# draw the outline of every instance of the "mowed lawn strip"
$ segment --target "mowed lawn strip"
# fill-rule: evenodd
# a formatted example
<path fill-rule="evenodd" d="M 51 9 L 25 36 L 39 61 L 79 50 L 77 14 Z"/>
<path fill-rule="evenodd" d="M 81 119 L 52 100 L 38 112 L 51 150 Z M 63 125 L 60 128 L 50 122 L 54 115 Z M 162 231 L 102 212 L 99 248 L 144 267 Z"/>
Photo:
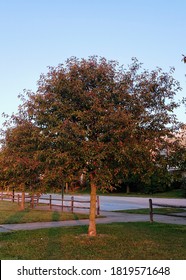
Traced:
<path fill-rule="evenodd" d="M 167 207 L 164 207 L 160 208 L 153 208 L 153 212 L 154 214 L 158 214 L 167 215 L 177 213 L 182 213 L 186 212 L 186 208 L 175 208 Z M 149 208 L 143 208 L 139 209 L 135 209 L 123 210 L 118 210 L 112 212 L 115 212 L 122 213 L 139 214 L 149 214 Z"/>
<path fill-rule="evenodd" d="M 80 214 L 67 212 L 48 210 L 44 210 L 30 209 L 28 206 L 25 210 L 21 211 L 20 208 L 17 203 L 15 203 L 4 201 L 0 201 L 0 224 L 8 224 L 21 223 L 42 222 L 58 221 L 71 220 L 85 219 L 85 218 L 89 219 L 87 214 Z"/>
<path fill-rule="evenodd" d="M 175 260 L 177 259 L 186 260 L 186 226 L 162 224 L 155 223 L 151 224 L 147 222 L 141 223 L 120 223 L 101 225 L 97 225 L 98 237 L 88 237 L 87 232 L 87 226 L 81 226 L 45 229 L 29 231 L 18 231 L 6 233 L 0 233 L 0 247 L 1 245 L 0 256 L 1 259 L 32 259 L 37 260 L 41 259 L 48 260 L 92 260 L 97 259 L 108 260 L 106 259 L 115 260 L 119 259 L 122 260 L 154 259 L 159 260 L 164 259 L 166 260 L 171 259 Z"/>

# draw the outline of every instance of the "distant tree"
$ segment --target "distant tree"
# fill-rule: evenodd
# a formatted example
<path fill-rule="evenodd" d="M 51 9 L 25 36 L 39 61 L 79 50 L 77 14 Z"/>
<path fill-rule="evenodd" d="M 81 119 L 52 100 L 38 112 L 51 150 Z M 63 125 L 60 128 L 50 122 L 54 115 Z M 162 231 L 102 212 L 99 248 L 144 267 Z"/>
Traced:
<path fill-rule="evenodd" d="M 174 178 L 175 185 L 177 182 L 178 187 L 182 188 L 183 190 L 184 196 L 186 196 L 186 184 L 185 186 L 186 178 L 186 125 L 182 126 L 182 127 L 179 132 L 175 137 L 175 140 L 176 138 L 175 144 L 172 148 L 171 152 L 170 153 L 170 165 L 168 166 L 172 167 Z"/>
<path fill-rule="evenodd" d="M 183 56 L 182 60 L 185 64 L 186 62 L 186 56 L 185 55 L 181 55 Z"/>
<path fill-rule="evenodd" d="M 131 176 L 137 176 L 145 181 L 153 174 L 155 166 L 154 162 L 158 157 L 159 151 L 158 146 L 162 148 L 165 144 L 164 136 L 169 134 L 177 123 L 173 110 L 180 105 L 174 101 L 174 96 L 180 88 L 178 83 L 172 76 L 172 70 L 168 73 L 163 73 L 160 68 L 153 71 L 143 70 L 141 65 L 135 58 L 127 69 L 120 67 L 116 61 L 108 61 L 104 58 L 91 57 L 87 60 L 74 58 L 68 59 L 65 65 L 60 65 L 56 68 L 50 67 L 47 75 L 41 75 L 36 93 L 28 93 L 28 98 L 22 105 L 21 112 L 16 118 L 30 121 L 40 133 L 43 150 L 39 150 L 40 158 L 45 165 L 43 176 L 45 180 L 50 179 L 73 180 L 80 177 L 82 173 L 86 174 L 91 186 L 90 220 L 88 234 L 92 236 L 96 236 L 96 226 L 95 222 L 96 210 L 96 188 L 111 189 L 130 179 Z"/>
<path fill-rule="evenodd" d="M 42 167 L 40 160 L 38 156 L 38 150 L 39 146 L 38 139 L 39 130 L 26 120 L 24 123 L 20 123 L 15 127 L 7 129 L 3 140 L 0 155 L 0 178 L 1 184 L 6 188 L 7 186 L 12 188 L 13 187 L 18 190 L 22 191 L 23 197 L 26 190 L 31 193 L 38 192 L 41 185 L 40 183 L 41 165 Z M 22 201 L 22 208 L 24 208 L 24 198 Z"/>

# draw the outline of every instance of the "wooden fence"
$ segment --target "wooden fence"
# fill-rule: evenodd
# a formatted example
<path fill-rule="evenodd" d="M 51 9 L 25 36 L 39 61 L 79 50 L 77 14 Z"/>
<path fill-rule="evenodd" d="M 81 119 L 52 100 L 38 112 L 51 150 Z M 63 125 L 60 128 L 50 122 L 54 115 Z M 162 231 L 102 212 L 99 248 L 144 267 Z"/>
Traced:
<path fill-rule="evenodd" d="M 75 212 L 75 209 L 88 210 L 90 209 L 90 200 L 81 200 L 72 196 L 68 199 L 61 198 L 55 198 L 54 196 L 50 195 L 48 197 L 44 196 L 43 197 L 39 195 L 31 195 L 25 194 L 24 199 L 25 199 L 25 203 L 29 203 L 30 207 L 33 208 L 39 205 L 48 206 L 51 211 L 53 207 L 57 207 L 61 208 L 61 211 L 67 210 L 71 212 Z M 20 194 L 16 194 L 1 192 L 0 195 L 0 200 L 12 201 L 13 203 L 15 202 L 19 204 L 21 204 L 22 199 L 22 195 Z M 99 196 L 97 196 L 96 203 L 96 214 L 100 216 L 100 203 Z"/>
<path fill-rule="evenodd" d="M 186 206 L 180 205 L 177 206 L 173 205 L 164 204 L 154 203 L 153 204 L 152 199 L 149 199 L 149 208 L 150 220 L 151 224 L 154 220 L 154 210 L 153 206 L 166 207 L 170 208 L 174 208 L 181 209 L 179 208 L 185 209 L 186 207 Z M 186 218 L 186 216 L 182 216 L 171 214 L 166 213 L 167 216 L 173 216 Z M 161 215 L 160 213 L 159 215 Z"/>

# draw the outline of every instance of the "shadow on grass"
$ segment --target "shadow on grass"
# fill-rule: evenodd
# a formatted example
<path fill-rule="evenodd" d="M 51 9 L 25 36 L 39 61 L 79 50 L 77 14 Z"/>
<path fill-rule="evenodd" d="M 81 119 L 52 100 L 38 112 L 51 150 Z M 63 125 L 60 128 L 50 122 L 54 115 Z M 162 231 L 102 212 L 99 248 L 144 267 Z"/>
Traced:
<path fill-rule="evenodd" d="M 60 221 L 61 219 L 60 220 L 61 216 L 61 213 L 58 211 L 53 211 L 52 214 L 52 218 L 51 216 L 53 222 L 54 221 Z M 72 213 L 73 215 L 73 220 L 79 220 L 79 218 L 77 214 L 76 213 Z M 63 212 L 62 213 L 63 215 Z"/>
<path fill-rule="evenodd" d="M 79 220 L 79 218 L 77 214 L 73 213 L 74 220 Z"/>
<path fill-rule="evenodd" d="M 53 211 L 52 214 L 52 221 L 60 221 L 60 213 L 57 211 Z"/>
<path fill-rule="evenodd" d="M 21 223 L 22 218 L 28 213 L 28 210 L 24 210 L 20 211 L 16 211 L 13 215 L 11 215 L 5 219 L 3 223 L 6 224 L 7 224 Z"/>

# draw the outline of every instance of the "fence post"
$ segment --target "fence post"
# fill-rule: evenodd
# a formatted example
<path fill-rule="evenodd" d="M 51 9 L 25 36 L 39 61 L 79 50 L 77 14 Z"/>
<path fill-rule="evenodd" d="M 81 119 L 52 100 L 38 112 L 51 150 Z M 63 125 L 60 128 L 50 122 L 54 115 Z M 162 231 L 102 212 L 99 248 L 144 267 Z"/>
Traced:
<path fill-rule="evenodd" d="M 100 213 L 100 203 L 99 196 L 97 196 L 97 214 L 99 217 Z"/>
<path fill-rule="evenodd" d="M 49 205 L 51 211 L 52 208 L 52 195 L 50 195 L 49 198 Z"/>
<path fill-rule="evenodd" d="M 12 195 L 12 201 L 14 204 L 15 194 L 15 190 L 13 186 Z"/>
<path fill-rule="evenodd" d="M 32 193 L 31 200 L 31 207 L 33 210 L 34 206 L 34 195 Z"/>
<path fill-rule="evenodd" d="M 39 194 L 37 194 L 37 206 L 39 203 L 39 198 L 40 198 Z"/>
<path fill-rule="evenodd" d="M 149 208 L 150 220 L 151 224 L 153 221 L 153 208 L 152 199 L 149 199 Z"/>
<path fill-rule="evenodd" d="M 74 197 L 72 195 L 71 200 L 71 211 L 73 214 L 74 206 Z"/>
<path fill-rule="evenodd" d="M 18 206 L 20 203 L 20 194 L 18 194 Z"/>
<path fill-rule="evenodd" d="M 64 197 L 62 197 L 62 206 L 61 204 L 62 208 L 62 213 L 63 211 L 64 201 Z"/>

